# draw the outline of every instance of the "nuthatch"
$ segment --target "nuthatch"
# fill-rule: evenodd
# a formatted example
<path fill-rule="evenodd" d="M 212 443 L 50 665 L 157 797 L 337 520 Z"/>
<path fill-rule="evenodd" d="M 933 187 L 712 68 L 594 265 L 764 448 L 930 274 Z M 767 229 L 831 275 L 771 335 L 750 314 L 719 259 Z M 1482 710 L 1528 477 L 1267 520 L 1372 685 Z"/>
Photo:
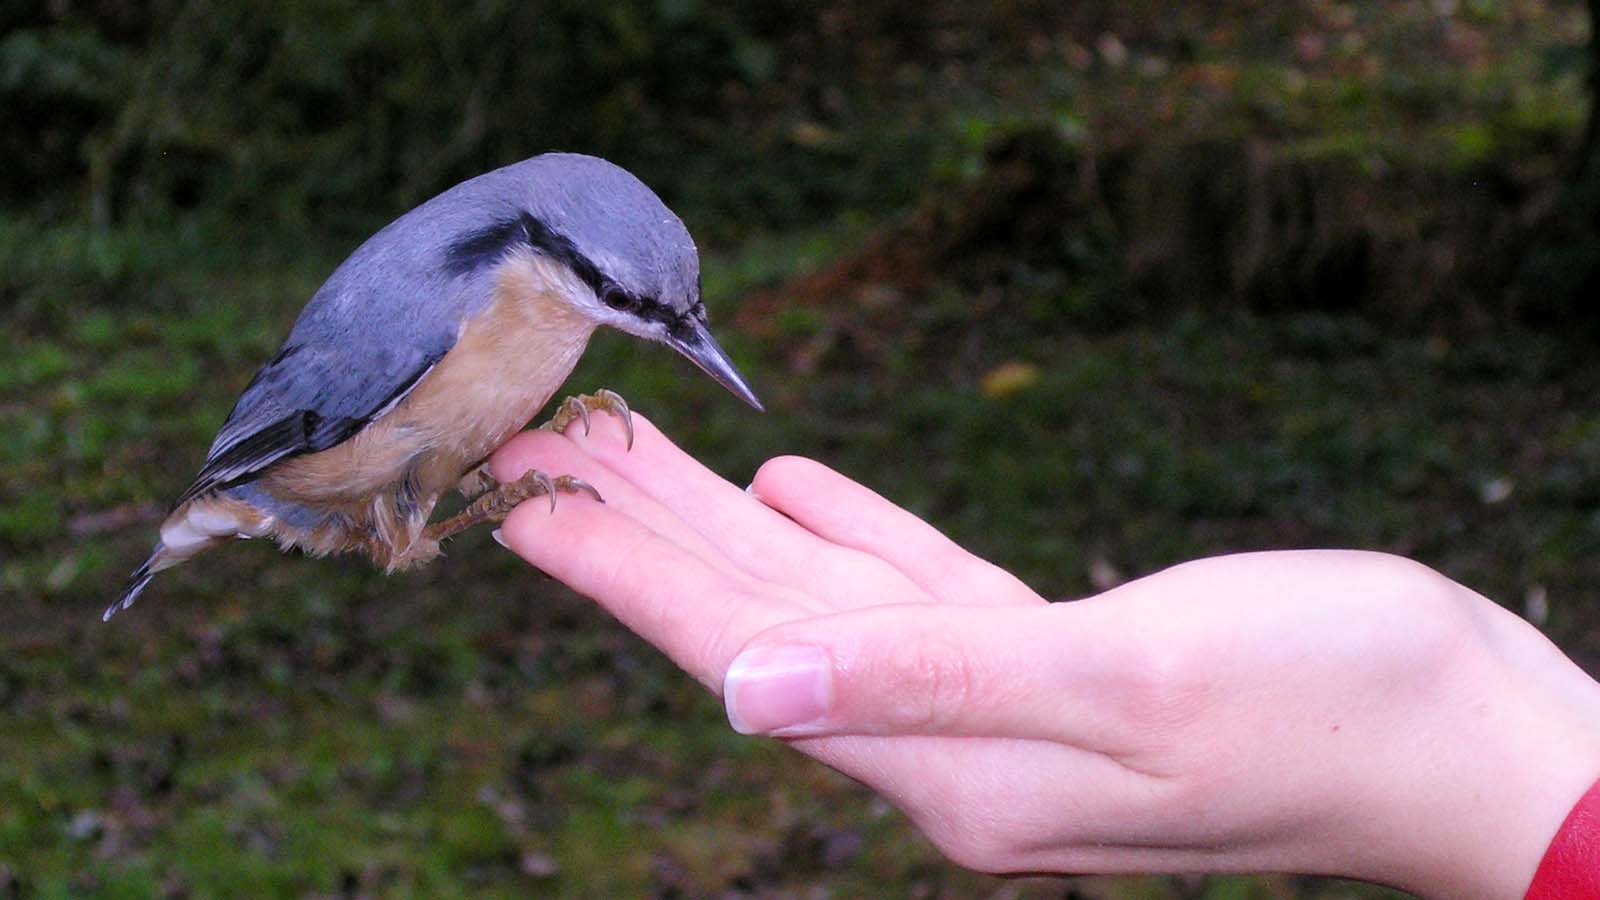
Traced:
<path fill-rule="evenodd" d="M 605 160 L 574 154 L 545 154 L 467 180 L 411 210 L 368 239 L 332 273 L 301 313 L 284 344 L 247 386 L 216 437 L 198 474 L 160 527 L 160 540 L 104 616 L 129 607 L 156 574 L 226 540 L 261 537 L 317 555 L 362 550 L 389 572 L 414 566 L 438 556 L 440 540 L 481 521 L 502 519 L 520 500 L 564 490 L 599 494 L 578 479 L 534 473 L 476 498 L 460 515 L 430 525 L 428 520 L 441 494 L 456 486 L 469 495 L 486 487 L 485 459 L 530 421 L 572 371 L 596 326 L 605 325 L 673 347 L 758 411 L 762 405 L 708 329 L 695 246 L 683 223 L 639 179 Z M 560 430 L 602 408 L 628 420 L 627 404 L 609 390 L 569 399 L 545 427 Z"/>

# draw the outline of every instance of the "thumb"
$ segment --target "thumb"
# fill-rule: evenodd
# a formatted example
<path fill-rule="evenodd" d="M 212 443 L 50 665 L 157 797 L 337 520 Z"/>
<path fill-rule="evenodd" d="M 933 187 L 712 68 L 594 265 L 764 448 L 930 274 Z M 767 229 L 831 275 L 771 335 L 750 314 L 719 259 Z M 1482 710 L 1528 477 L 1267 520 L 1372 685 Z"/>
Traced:
<path fill-rule="evenodd" d="M 752 638 L 735 657 L 724 677 L 723 694 L 730 723 L 739 733 L 794 737 L 846 734 L 984 736 L 1061 741 L 1099 749 L 1123 730 L 1128 714 L 1126 673 L 1136 672 L 1139 651 L 1117 635 L 1116 625 L 1085 604 L 1065 603 L 1033 607 L 979 607 L 914 604 L 871 607 L 776 626 Z"/>

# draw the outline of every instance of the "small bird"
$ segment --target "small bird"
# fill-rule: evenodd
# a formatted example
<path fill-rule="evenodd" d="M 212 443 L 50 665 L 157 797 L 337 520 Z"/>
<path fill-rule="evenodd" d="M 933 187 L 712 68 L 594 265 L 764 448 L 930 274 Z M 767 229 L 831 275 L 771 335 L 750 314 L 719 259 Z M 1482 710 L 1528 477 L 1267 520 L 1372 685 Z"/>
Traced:
<path fill-rule="evenodd" d="M 600 495 L 582 480 L 532 471 L 517 482 L 494 486 L 483 465 L 490 454 L 526 426 L 571 373 L 596 327 L 604 325 L 672 347 L 759 412 L 763 406 L 708 329 L 695 245 L 683 222 L 640 180 L 607 160 L 550 152 L 472 178 L 423 203 L 377 232 L 342 263 L 307 303 L 284 343 L 247 386 L 216 436 L 201 469 L 160 527 L 160 540 L 103 616 L 130 607 L 155 574 L 228 540 L 265 537 L 315 555 L 361 551 L 389 573 L 424 563 L 440 554 L 440 541 L 479 522 L 501 520 L 524 499 L 566 491 Z M 621 416 L 632 441 L 628 407 L 618 394 L 606 390 L 568 398 L 544 427 L 560 431 L 600 410 Z M 474 500 L 457 516 L 429 525 L 436 502 L 453 486 Z"/>

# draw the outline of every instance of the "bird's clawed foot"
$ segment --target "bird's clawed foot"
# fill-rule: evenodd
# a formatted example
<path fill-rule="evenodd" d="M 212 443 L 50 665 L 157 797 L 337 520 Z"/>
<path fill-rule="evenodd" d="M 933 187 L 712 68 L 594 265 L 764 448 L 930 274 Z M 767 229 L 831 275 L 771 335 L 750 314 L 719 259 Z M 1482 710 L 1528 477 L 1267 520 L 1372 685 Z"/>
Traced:
<path fill-rule="evenodd" d="M 538 496 L 548 496 L 550 511 L 555 511 L 558 492 L 586 494 L 598 502 L 604 502 L 598 491 L 590 484 L 574 476 L 566 475 L 553 478 L 538 470 L 531 470 L 518 480 L 502 486 L 492 496 L 498 498 L 498 503 L 504 505 L 504 510 L 497 518 L 502 519 L 520 503 Z"/>
<path fill-rule="evenodd" d="M 470 501 L 460 513 L 426 527 L 424 537 L 438 543 L 480 523 L 502 521 L 521 503 L 538 496 L 548 496 L 552 513 L 555 508 L 558 493 L 583 493 L 602 503 L 602 496 L 593 486 L 573 476 L 566 475 L 553 478 L 537 470 L 531 470 L 516 481 L 497 485 L 486 464 L 464 475 L 457 486 L 460 493 Z M 631 449 L 634 433 L 630 410 L 625 400 L 613 390 L 601 389 L 594 393 L 567 397 L 548 421 L 538 428 L 563 434 L 575 422 L 581 422 L 586 435 L 592 426 L 591 413 L 596 410 L 610 412 L 618 416 L 624 427 L 627 447 Z"/>
<path fill-rule="evenodd" d="M 501 522 L 522 502 L 540 496 L 548 496 L 551 512 L 555 510 L 558 492 L 586 494 L 598 502 L 604 502 L 598 491 L 585 481 L 570 475 L 565 475 L 553 478 L 537 470 L 531 470 L 517 480 L 499 485 L 496 489 L 480 496 L 459 513 L 427 527 L 424 536 L 434 541 L 442 541 L 482 522 Z"/>
<path fill-rule="evenodd" d="M 569 396 L 563 401 L 549 421 L 538 428 L 563 434 L 574 421 L 582 422 L 585 435 L 589 433 L 591 425 L 591 412 L 596 410 L 610 412 L 619 417 L 625 429 L 627 449 L 631 449 L 634 438 L 634 431 L 629 407 L 625 400 L 617 393 L 608 389 L 601 389 L 593 394 L 584 394 Z"/>

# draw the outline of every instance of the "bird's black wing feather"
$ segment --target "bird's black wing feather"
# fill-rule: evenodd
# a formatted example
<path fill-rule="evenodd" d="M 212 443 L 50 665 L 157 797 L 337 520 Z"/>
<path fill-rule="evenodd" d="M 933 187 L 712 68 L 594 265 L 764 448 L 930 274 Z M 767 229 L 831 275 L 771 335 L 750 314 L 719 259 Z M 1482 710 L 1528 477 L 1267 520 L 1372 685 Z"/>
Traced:
<path fill-rule="evenodd" d="M 197 476 L 175 505 L 211 491 L 250 480 L 281 459 L 334 447 L 392 408 L 454 345 L 464 311 L 450 303 L 428 303 L 414 293 L 417 286 L 442 292 L 443 285 L 427 284 L 420 275 L 398 290 L 393 282 L 350 285 L 339 271 L 306 307 L 282 348 L 256 375 L 243 392 L 219 432 Z"/>
<path fill-rule="evenodd" d="M 249 480 L 282 459 L 327 449 L 348 439 L 403 398 L 448 350 L 449 345 L 420 348 L 406 360 L 381 364 L 365 371 L 355 360 L 363 355 L 345 347 L 332 354 L 333 359 L 317 360 L 289 345 L 255 376 L 235 405 L 201 469 L 175 506 L 202 494 Z M 336 376 L 325 363 L 335 363 L 343 372 Z"/>

